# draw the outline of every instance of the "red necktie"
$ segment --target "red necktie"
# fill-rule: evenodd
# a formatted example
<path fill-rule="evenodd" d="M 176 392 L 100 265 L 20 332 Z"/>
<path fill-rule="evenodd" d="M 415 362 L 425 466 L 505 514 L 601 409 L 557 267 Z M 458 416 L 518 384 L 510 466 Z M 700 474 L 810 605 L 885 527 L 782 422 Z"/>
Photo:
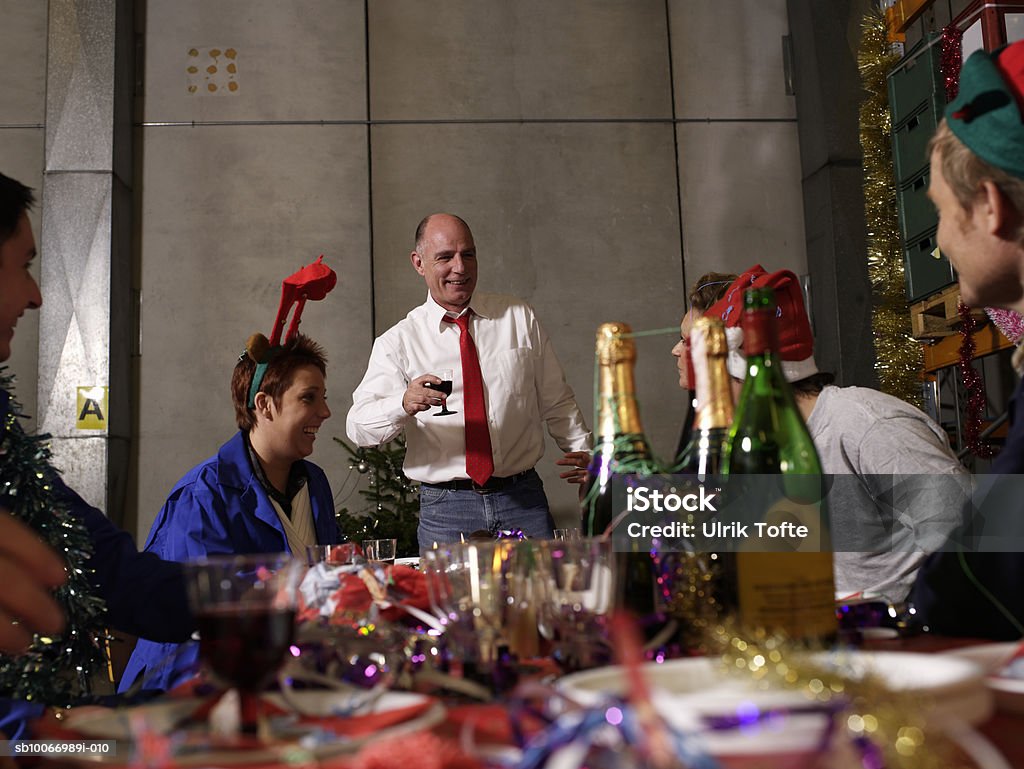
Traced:
<path fill-rule="evenodd" d="M 494 467 L 483 388 L 482 376 L 476 348 L 468 327 L 471 311 L 467 311 L 455 320 L 448 316 L 444 319 L 459 326 L 461 332 L 459 340 L 462 368 L 465 421 L 466 467 L 467 473 L 472 480 L 479 485 L 484 485 L 493 473 Z"/>

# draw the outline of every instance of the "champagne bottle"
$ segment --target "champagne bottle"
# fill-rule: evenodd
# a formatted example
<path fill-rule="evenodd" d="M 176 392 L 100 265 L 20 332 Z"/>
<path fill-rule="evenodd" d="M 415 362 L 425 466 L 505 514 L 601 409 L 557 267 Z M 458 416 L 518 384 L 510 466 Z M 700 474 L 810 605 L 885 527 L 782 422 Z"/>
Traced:
<path fill-rule="evenodd" d="M 695 476 L 700 483 L 713 482 L 722 475 L 734 413 L 732 395 L 726 361 L 728 351 L 724 325 L 718 319 L 700 318 L 694 323 L 691 333 L 691 345 L 696 393 L 696 408 L 689 442 L 678 457 L 676 472 Z"/>
<path fill-rule="evenodd" d="M 781 631 L 794 639 L 822 641 L 834 638 L 837 630 L 834 602 L 833 560 L 828 541 L 819 458 L 783 371 L 776 335 L 776 302 L 771 288 L 749 289 L 745 296 L 743 327 L 747 373 L 729 436 L 725 467 L 728 476 L 780 474 L 777 494 L 773 494 L 765 484 L 759 484 L 757 493 L 749 496 L 756 504 L 756 519 L 771 524 L 788 520 L 809 526 L 810 535 L 797 541 L 776 540 L 774 549 L 762 539 L 755 548 L 745 549 L 739 541 L 735 561 L 735 593 L 731 598 L 742 625 Z M 735 484 L 730 482 L 729 495 L 735 491 Z"/>
<path fill-rule="evenodd" d="M 726 364 L 728 349 L 724 325 L 720 320 L 702 317 L 694 322 L 690 335 L 690 347 L 692 358 L 692 383 L 696 391 L 693 423 L 689 441 L 680 452 L 674 472 L 685 477 L 676 480 L 694 490 L 698 485 L 710 489 L 719 497 L 724 477 L 724 464 L 734 412 L 730 378 Z M 721 620 L 723 596 L 730 609 L 734 608 L 736 562 L 732 549 L 710 550 L 680 548 L 679 552 L 664 553 L 662 557 L 662 586 L 668 589 L 666 612 L 677 621 L 678 629 L 674 640 L 681 654 L 707 653 L 708 629 Z M 690 513 L 685 518 L 699 531 L 706 518 Z"/>
<path fill-rule="evenodd" d="M 588 488 L 583 498 L 582 530 L 586 536 L 601 536 L 622 510 L 616 510 L 612 498 L 612 481 L 615 476 L 625 474 L 655 475 L 659 471 L 642 426 L 636 394 L 634 369 L 636 358 L 636 348 L 628 324 L 610 321 L 598 327 L 596 343 L 596 354 L 598 366 L 598 444 L 590 464 Z"/>
<path fill-rule="evenodd" d="M 589 468 L 590 480 L 582 501 L 582 530 L 586 536 L 601 536 L 611 527 L 623 522 L 617 519 L 625 507 L 613 500 L 613 488 L 616 477 L 632 474 L 651 478 L 660 472 L 643 429 L 636 394 L 634 369 L 636 358 L 636 349 L 629 325 L 619 322 L 603 323 L 597 330 L 596 353 L 598 368 L 598 444 Z M 617 602 L 641 618 L 652 616 L 655 606 L 653 570 L 650 553 L 635 548 L 632 552 L 617 552 L 618 587 Z M 620 497 L 625 497 L 620 488 Z"/>

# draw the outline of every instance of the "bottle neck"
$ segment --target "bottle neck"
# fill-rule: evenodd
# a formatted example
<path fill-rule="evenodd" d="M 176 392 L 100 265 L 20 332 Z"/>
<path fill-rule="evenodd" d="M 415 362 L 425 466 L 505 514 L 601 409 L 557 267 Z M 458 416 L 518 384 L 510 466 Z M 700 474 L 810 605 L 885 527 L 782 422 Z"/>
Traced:
<path fill-rule="evenodd" d="M 599 371 L 599 397 L 598 430 L 599 440 L 603 442 L 612 441 L 616 435 L 639 435 L 644 432 L 640 418 L 636 394 L 634 371 L 632 361 L 621 361 L 613 363 L 601 363 Z"/>
<path fill-rule="evenodd" d="M 743 349 L 748 361 L 753 357 L 763 358 L 777 352 L 778 348 L 775 319 L 770 311 L 758 309 L 759 310 L 746 310 L 743 319 Z"/>
<path fill-rule="evenodd" d="M 695 430 L 707 430 L 730 427 L 734 417 L 734 412 L 730 381 L 725 356 L 713 355 L 694 361 L 697 406 L 693 426 Z"/>

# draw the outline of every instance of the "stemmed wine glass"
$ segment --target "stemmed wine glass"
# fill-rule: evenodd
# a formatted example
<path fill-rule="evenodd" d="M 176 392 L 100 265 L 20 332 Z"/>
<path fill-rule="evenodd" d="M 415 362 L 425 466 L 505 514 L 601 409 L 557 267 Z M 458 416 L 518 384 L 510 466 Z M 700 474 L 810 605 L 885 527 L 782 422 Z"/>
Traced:
<path fill-rule="evenodd" d="M 556 644 L 556 658 L 566 671 L 570 671 L 607 664 L 613 655 L 608 635 L 609 621 L 616 608 L 616 557 L 611 539 L 591 538 L 565 539 L 539 542 L 536 574 L 542 593 L 539 626 L 542 634 Z"/>
<path fill-rule="evenodd" d="M 241 711 L 241 730 L 244 735 L 258 734 L 260 692 L 272 681 L 293 642 L 297 588 L 305 569 L 303 562 L 286 553 L 277 554 L 208 556 L 184 564 L 190 605 L 196 618 L 200 636 L 200 657 L 214 678 L 239 692 Z"/>
<path fill-rule="evenodd" d="M 441 369 L 435 375 L 442 380 L 440 384 L 435 384 L 427 382 L 423 385 L 429 388 L 437 390 L 443 393 L 447 396 L 451 395 L 453 387 L 453 369 Z M 441 410 L 433 414 L 433 416 L 442 416 L 451 415 L 457 413 L 456 411 L 448 410 L 446 400 L 441 406 Z"/>
<path fill-rule="evenodd" d="M 529 611 L 533 597 L 525 591 L 525 582 L 531 570 L 532 554 L 529 542 L 493 541 L 458 543 L 422 551 L 421 561 L 433 610 L 443 624 L 446 637 L 463 662 L 464 677 L 475 680 L 493 692 L 504 690 L 515 683 L 515 671 L 510 662 L 510 655 L 529 648 L 529 624 L 532 620 L 533 645 L 536 646 L 536 613 Z"/>

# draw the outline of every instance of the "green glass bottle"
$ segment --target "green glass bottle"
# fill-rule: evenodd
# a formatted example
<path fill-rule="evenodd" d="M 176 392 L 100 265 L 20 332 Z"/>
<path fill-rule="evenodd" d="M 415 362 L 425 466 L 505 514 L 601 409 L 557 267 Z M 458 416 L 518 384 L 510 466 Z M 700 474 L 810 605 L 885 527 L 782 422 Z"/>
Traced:
<path fill-rule="evenodd" d="M 618 514 L 612 499 L 612 483 L 615 476 L 625 474 L 654 475 L 660 472 L 642 426 L 636 394 L 634 367 L 636 359 L 636 349 L 630 326 L 620 322 L 608 322 L 598 327 L 596 343 L 596 352 L 598 371 L 598 442 L 590 464 L 588 487 L 582 501 L 582 530 L 585 536 L 600 536 L 606 531 Z"/>
<path fill-rule="evenodd" d="M 760 541 L 755 547 L 739 541 L 736 554 L 735 593 L 730 599 L 743 625 L 784 632 L 792 638 L 819 642 L 834 639 L 837 631 L 833 570 L 822 491 L 821 463 L 783 371 L 776 334 L 776 301 L 770 287 L 746 292 L 742 322 L 747 371 L 730 433 L 725 468 L 727 475 L 779 476 L 775 494 L 763 483 L 746 503 L 754 518 L 770 525 L 786 521 L 807 526 L 810 534 L 795 542 L 784 538 Z M 729 493 L 736 488 L 730 481 Z"/>
<path fill-rule="evenodd" d="M 596 342 L 598 377 L 598 441 L 589 469 L 589 483 L 581 503 L 581 530 L 585 536 L 601 536 L 617 526 L 627 524 L 623 517 L 624 486 L 619 489 L 619 501 L 613 500 L 613 487 L 624 483 L 623 476 L 655 477 L 661 470 L 651 450 L 641 422 L 635 384 L 636 347 L 630 326 L 620 322 L 608 322 L 598 327 Z M 651 555 L 634 544 L 632 551 L 616 553 L 617 583 L 617 603 L 641 618 L 651 617 L 655 611 L 655 582 Z"/>

